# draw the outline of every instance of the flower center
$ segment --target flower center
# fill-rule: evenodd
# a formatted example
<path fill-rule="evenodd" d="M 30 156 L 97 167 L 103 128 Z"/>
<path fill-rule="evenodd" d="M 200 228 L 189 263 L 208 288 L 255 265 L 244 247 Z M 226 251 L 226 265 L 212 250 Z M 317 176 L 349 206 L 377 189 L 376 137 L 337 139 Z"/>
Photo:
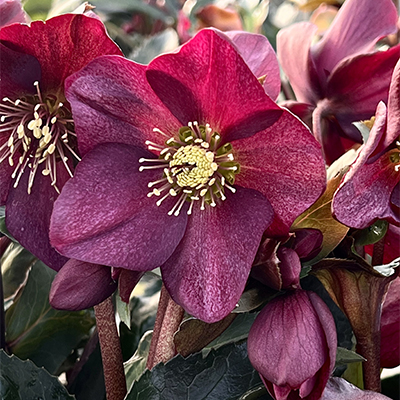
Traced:
<path fill-rule="evenodd" d="M 81 161 L 75 150 L 76 146 L 76 136 L 73 130 L 73 122 L 70 111 L 54 97 L 50 95 L 44 98 L 39 87 L 39 83 L 35 81 L 36 95 L 11 101 L 8 97 L 3 98 L 0 104 L 0 135 L 10 134 L 8 140 L 0 146 L 0 163 L 7 161 L 10 166 L 16 166 L 12 174 L 14 181 L 14 188 L 16 188 L 25 170 L 30 169 L 27 190 L 30 195 L 39 164 L 45 163 L 41 174 L 49 176 L 52 185 L 58 193 L 56 166 L 57 162 L 61 161 L 71 177 L 73 176 L 71 169 L 74 160 Z"/>
<path fill-rule="evenodd" d="M 141 158 L 138 162 L 151 164 L 140 166 L 139 171 L 161 168 L 163 169 L 163 176 L 158 181 L 148 183 L 148 188 L 154 187 L 147 197 L 156 196 L 161 198 L 155 203 L 158 207 L 168 196 L 177 197 L 177 201 L 168 214 L 178 216 L 186 201 L 191 202 L 187 214 L 191 214 L 195 202 L 199 202 L 201 210 L 205 210 L 206 203 L 214 208 L 217 203 L 226 199 L 225 190 L 229 189 L 234 194 L 236 190 L 233 186 L 236 174 L 240 172 L 240 165 L 234 161 L 231 143 L 220 144 L 220 135 L 212 130 L 208 124 L 200 126 L 196 121 L 180 128 L 178 138 L 169 138 L 166 142 L 166 147 L 147 141 L 147 145 L 150 150 L 159 152 L 159 159 L 147 159 Z M 154 127 L 154 131 L 168 137 L 165 133 Z"/>

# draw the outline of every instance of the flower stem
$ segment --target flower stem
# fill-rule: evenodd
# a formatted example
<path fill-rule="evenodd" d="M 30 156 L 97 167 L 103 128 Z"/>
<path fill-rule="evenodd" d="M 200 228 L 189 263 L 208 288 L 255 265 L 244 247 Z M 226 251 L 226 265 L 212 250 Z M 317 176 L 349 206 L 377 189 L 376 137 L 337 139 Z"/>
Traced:
<path fill-rule="evenodd" d="M 111 297 L 94 307 L 102 358 L 107 400 L 123 400 L 126 394 L 126 382 L 123 365 L 123 361 L 121 347 L 116 325 L 114 308 Z"/>
<path fill-rule="evenodd" d="M 170 296 L 164 285 L 162 285 L 156 319 L 147 362 L 146 369 L 152 369 L 157 364 L 161 362 L 166 362 L 176 355 L 176 350 L 173 335 L 178 329 L 183 318 L 184 312 L 183 308 L 174 302 Z"/>
<path fill-rule="evenodd" d="M 0 269 L 0 348 L 6 350 L 5 331 L 5 320 L 4 299 L 3 284 L 2 280 L 2 276 L 1 267 Z M 10 243 L 11 241 L 8 237 L 4 236 L 0 238 L 0 256 L 1 258 L 3 254 Z"/>

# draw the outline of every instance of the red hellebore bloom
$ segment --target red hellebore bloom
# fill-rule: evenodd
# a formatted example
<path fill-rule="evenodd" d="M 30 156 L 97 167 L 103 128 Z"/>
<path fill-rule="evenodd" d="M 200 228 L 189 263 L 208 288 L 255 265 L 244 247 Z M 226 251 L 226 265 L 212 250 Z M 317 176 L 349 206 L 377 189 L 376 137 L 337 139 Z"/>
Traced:
<path fill-rule="evenodd" d="M 329 28 L 320 41 L 313 43 L 318 26 L 308 22 L 298 23 L 280 31 L 277 37 L 277 49 L 278 57 L 300 104 L 295 102 L 288 102 L 286 105 L 306 121 L 312 120 L 314 134 L 323 147 L 326 159 L 329 165 L 355 143 L 362 143 L 361 135 L 351 122 L 368 119 L 372 116 L 379 101 L 386 101 L 391 74 L 400 54 L 400 45 L 385 51 L 373 52 L 375 44 L 380 38 L 397 31 L 397 12 L 392 0 L 346 0 Z"/>
<path fill-rule="evenodd" d="M 382 102 L 377 107 L 374 124 L 371 130 L 367 143 L 362 147 L 358 156 L 344 177 L 342 182 L 333 199 L 332 208 L 334 216 L 342 223 L 348 226 L 361 229 L 370 225 L 378 219 L 384 219 L 398 226 L 400 225 L 400 113 L 400 60 L 394 70 L 389 92 L 388 107 Z"/>
<path fill-rule="evenodd" d="M 67 259 L 56 252 L 49 243 L 48 232 L 53 203 L 65 182 L 72 176 L 74 166 L 79 159 L 70 107 L 64 96 L 64 82 L 67 77 L 80 69 L 99 55 L 108 54 L 122 54 L 118 48 L 108 36 L 102 23 L 96 19 L 74 14 L 67 14 L 50 19 L 46 22 L 36 21 L 29 26 L 24 24 L 15 24 L 4 27 L 0 30 L 0 47 L 1 55 L 0 74 L 0 205 L 6 205 L 6 224 L 12 235 L 26 248 L 55 270 L 59 270 Z"/>
<path fill-rule="evenodd" d="M 193 315 L 207 322 L 219 321 L 234 308 L 243 290 L 263 232 L 268 228 L 271 233 L 286 235 L 293 220 L 318 198 L 325 185 L 324 165 L 319 146 L 306 127 L 293 115 L 277 106 L 265 93 L 263 88 L 231 44 L 212 30 L 203 30 L 177 52 L 156 57 L 147 67 L 119 57 L 107 56 L 99 58 L 66 81 L 68 99 L 72 105 L 80 149 L 84 156 L 76 170 L 76 175 L 67 183 L 55 205 L 50 230 L 51 243 L 64 255 L 84 261 L 141 271 L 150 270 L 160 266 L 166 287 L 174 300 Z"/>
<path fill-rule="evenodd" d="M 259 374 L 270 394 L 277 400 L 296 399 L 319 400 L 335 364 L 337 343 L 336 329 L 334 319 L 325 303 L 315 293 L 298 289 L 276 298 L 267 304 L 257 317 L 249 333 L 248 342 L 248 352 L 250 361 Z"/>

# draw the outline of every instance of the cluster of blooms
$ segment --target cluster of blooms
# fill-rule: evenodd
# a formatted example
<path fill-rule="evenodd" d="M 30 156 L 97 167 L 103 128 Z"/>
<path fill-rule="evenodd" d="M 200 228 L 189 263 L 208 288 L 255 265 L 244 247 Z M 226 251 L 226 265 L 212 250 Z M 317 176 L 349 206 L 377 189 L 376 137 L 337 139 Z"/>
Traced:
<path fill-rule="evenodd" d="M 398 13 L 390 0 L 346 0 L 330 27 L 319 41 L 315 41 L 316 27 L 310 23 L 295 24 L 278 32 L 276 56 L 265 36 L 241 32 L 225 34 L 215 29 L 203 29 L 174 53 L 160 55 L 146 66 L 124 58 L 118 46 L 109 38 L 101 21 L 91 15 L 66 14 L 41 22 L 9 24 L 0 29 L 1 71 L 0 90 L 0 202 L 6 209 L 6 227 L 20 243 L 58 273 L 50 295 L 53 306 L 65 309 L 89 308 L 110 296 L 119 282 L 127 297 L 144 272 L 160 267 L 163 281 L 172 299 L 192 315 L 208 323 L 220 321 L 234 309 L 244 291 L 249 275 L 286 293 L 269 302 L 256 319 L 248 339 L 248 356 L 274 399 L 338 399 L 345 383 L 329 379 L 335 364 L 337 343 L 335 322 L 326 304 L 314 293 L 300 288 L 301 260 L 315 257 L 323 242 L 322 233 L 314 229 L 291 232 L 292 223 L 319 198 L 326 188 L 326 167 L 352 147 L 362 145 L 362 136 L 352 122 L 374 118 L 368 141 L 359 148 L 357 158 L 345 174 L 332 200 L 332 215 L 347 227 L 363 229 L 380 219 L 390 222 L 384 261 L 397 259 L 395 240 L 400 222 L 400 45 L 375 52 L 376 41 L 397 30 Z M 278 59 L 298 99 L 276 104 L 281 84 Z M 275 286 L 266 268 L 274 263 L 280 280 Z M 253 267 L 258 257 L 265 260 Z"/>

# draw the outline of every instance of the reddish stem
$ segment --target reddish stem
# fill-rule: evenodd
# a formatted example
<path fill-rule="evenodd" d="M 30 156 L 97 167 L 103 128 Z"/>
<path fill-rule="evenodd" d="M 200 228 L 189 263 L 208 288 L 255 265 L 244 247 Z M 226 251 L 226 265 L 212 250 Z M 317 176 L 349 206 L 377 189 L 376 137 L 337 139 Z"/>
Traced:
<path fill-rule="evenodd" d="M 183 308 L 181 307 L 172 300 L 168 292 L 163 284 L 161 290 L 160 297 L 153 334 L 146 366 L 148 370 L 151 369 L 157 364 L 161 362 L 166 362 L 176 355 L 176 350 L 174 342 L 174 334 L 178 329 L 183 318 L 184 312 Z"/>
<path fill-rule="evenodd" d="M 107 400 L 123 400 L 127 392 L 126 385 L 121 348 L 115 320 L 115 313 L 111 297 L 94 307 L 102 358 Z"/>

